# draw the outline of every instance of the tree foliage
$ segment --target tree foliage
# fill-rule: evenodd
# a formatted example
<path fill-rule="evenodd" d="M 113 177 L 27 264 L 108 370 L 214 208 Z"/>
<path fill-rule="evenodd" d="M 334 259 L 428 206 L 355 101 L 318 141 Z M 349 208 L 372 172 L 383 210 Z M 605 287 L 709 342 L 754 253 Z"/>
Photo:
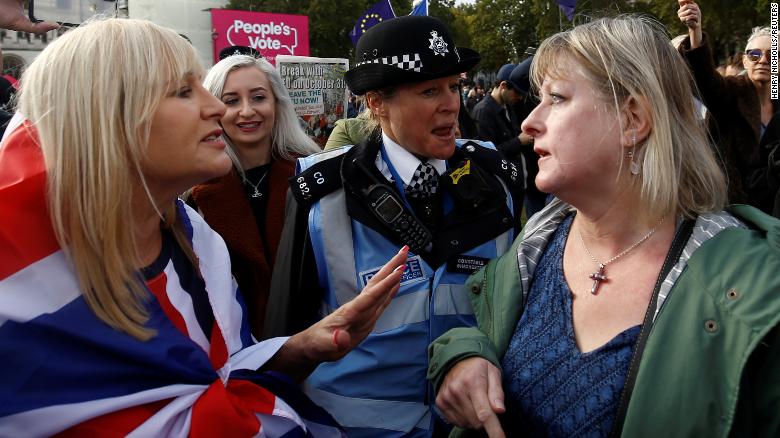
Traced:
<path fill-rule="evenodd" d="M 523 59 L 526 48 L 530 46 L 536 47 L 545 38 L 556 32 L 569 29 L 573 26 L 561 12 L 554 0 L 478 0 L 473 4 L 455 5 L 455 0 L 429 0 L 429 13 L 448 24 L 457 45 L 471 47 L 479 51 L 483 58 L 479 68 L 484 71 L 494 71 L 507 62 L 518 62 Z M 311 52 L 313 56 L 354 58 L 354 48 L 348 36 L 359 16 L 378 0 L 230 0 L 225 7 L 235 9 L 305 15 L 309 17 Z M 742 50 L 752 27 L 769 24 L 769 0 L 701 0 L 699 4 L 702 10 L 704 30 L 708 33 L 716 57 L 720 59 Z M 674 0 L 578 0 L 574 23 L 581 23 L 593 18 L 622 13 L 642 13 L 651 15 L 666 26 L 671 36 L 687 32 L 677 17 L 678 3 Z M 397 16 L 409 14 L 412 6 L 412 0 L 390 0 Z"/>

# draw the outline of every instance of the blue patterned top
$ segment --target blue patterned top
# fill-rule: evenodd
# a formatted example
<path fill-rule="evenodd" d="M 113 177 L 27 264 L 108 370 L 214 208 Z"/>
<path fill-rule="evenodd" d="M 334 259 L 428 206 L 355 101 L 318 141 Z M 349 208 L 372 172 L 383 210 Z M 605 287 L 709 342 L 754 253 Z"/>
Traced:
<path fill-rule="evenodd" d="M 525 310 L 517 326 L 502 364 L 507 413 L 501 418 L 508 436 L 555 437 L 606 437 L 610 433 L 640 326 L 630 327 L 596 350 L 582 354 L 577 347 L 573 328 L 571 293 L 563 274 L 563 250 L 574 216 L 570 215 L 559 226 L 545 250 L 536 269 Z"/>

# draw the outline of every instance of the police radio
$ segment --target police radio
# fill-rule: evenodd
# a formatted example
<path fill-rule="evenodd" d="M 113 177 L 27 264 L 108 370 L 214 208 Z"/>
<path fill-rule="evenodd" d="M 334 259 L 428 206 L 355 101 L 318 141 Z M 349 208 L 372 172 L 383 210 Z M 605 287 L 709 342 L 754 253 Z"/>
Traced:
<path fill-rule="evenodd" d="M 367 169 L 357 159 L 353 161 L 373 182 L 368 188 L 361 191 L 361 195 L 370 211 L 383 223 L 387 226 L 400 241 L 408 245 L 413 252 L 417 253 L 428 250 L 433 238 L 431 233 L 404 205 L 398 198 L 396 193 L 387 185 L 380 181 Z"/>

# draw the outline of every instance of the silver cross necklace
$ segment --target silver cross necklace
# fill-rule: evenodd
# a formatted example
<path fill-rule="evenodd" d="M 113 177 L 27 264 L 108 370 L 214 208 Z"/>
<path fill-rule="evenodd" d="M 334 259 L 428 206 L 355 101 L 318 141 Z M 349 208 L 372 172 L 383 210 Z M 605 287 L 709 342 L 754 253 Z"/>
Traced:
<path fill-rule="evenodd" d="M 598 267 L 596 272 L 589 274 L 589 278 L 594 281 L 590 292 L 594 295 L 598 295 L 598 290 L 602 282 L 608 281 L 608 278 L 604 272 L 607 265 L 617 260 L 630 252 L 646 241 L 653 235 L 663 222 L 665 218 L 662 218 L 658 224 L 649 231 L 649 232 L 636 242 L 615 256 L 605 262 L 600 262 L 588 249 L 583 239 L 581 232 L 578 227 L 578 236 L 583 248 L 594 263 L 596 263 Z"/>

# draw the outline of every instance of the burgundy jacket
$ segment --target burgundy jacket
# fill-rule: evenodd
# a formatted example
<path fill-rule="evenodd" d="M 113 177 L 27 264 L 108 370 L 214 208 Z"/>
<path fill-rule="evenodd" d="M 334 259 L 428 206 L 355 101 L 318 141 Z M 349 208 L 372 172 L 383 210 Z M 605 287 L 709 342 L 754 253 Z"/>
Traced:
<path fill-rule="evenodd" d="M 232 272 L 238 284 L 246 303 L 253 335 L 258 339 L 262 339 L 262 333 L 274 260 L 267 260 L 264 249 L 264 242 L 268 247 L 270 256 L 275 259 L 283 227 L 288 179 L 294 175 L 295 165 L 293 161 L 274 161 L 269 174 L 269 194 L 265 222 L 265 234 L 261 235 L 258 228 L 248 199 L 239 176 L 235 170 L 222 177 L 216 178 L 193 188 L 191 198 L 193 202 L 208 223 L 225 241 L 231 257 Z"/>

